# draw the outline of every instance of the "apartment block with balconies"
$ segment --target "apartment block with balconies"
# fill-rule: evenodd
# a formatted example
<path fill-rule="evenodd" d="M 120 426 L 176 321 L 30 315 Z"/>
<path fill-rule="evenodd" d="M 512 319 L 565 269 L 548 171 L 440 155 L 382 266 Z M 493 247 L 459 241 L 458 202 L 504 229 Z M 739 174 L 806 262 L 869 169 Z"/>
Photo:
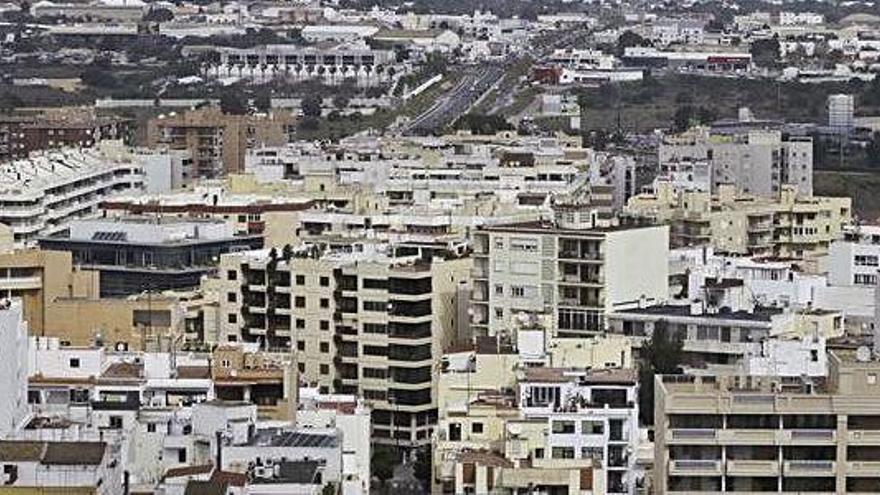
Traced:
<path fill-rule="evenodd" d="M 814 263 L 817 258 L 828 253 L 830 242 L 843 236 L 843 230 L 852 220 L 851 198 L 841 197 L 822 197 L 806 195 L 793 186 L 785 185 L 770 198 L 740 192 L 734 185 L 720 185 L 715 193 L 695 191 L 676 192 L 670 183 L 659 183 L 654 193 L 637 195 L 629 200 L 626 210 L 630 215 L 670 225 L 670 241 L 673 248 L 700 246 L 712 246 L 716 252 L 740 255 L 771 256 Z"/>
<path fill-rule="evenodd" d="M 780 493 L 842 493 L 865 494 L 880 491 L 880 387 L 880 365 L 866 348 L 861 351 L 833 351 L 829 357 L 828 378 L 734 376 L 700 377 L 682 375 L 657 377 L 655 384 L 655 446 L 654 483 L 658 493 L 675 494 L 698 494 L 770 491 Z"/>
<path fill-rule="evenodd" d="M 514 327 L 513 320 L 519 314 L 553 314 L 559 335 L 580 336 L 598 333 L 606 328 L 606 315 L 617 308 L 636 307 L 647 302 L 658 302 L 667 299 L 668 264 L 664 260 L 668 253 L 669 231 L 667 226 L 571 228 L 552 222 L 532 222 L 485 227 L 475 233 L 472 305 L 472 326 L 479 335 L 499 335 Z"/>
<path fill-rule="evenodd" d="M 221 262 L 221 277 L 217 282 L 223 325 L 221 336 L 227 341 L 257 342 L 274 349 L 291 349 L 302 380 L 320 389 L 362 396 L 372 408 L 373 436 L 378 441 L 410 447 L 428 443 L 436 423 L 437 413 L 436 381 L 440 360 L 465 325 L 466 285 L 471 259 L 454 255 L 425 257 L 417 253 L 408 254 L 394 253 L 390 246 L 357 244 L 346 250 L 322 250 L 307 245 L 287 252 L 255 251 L 224 256 Z"/>

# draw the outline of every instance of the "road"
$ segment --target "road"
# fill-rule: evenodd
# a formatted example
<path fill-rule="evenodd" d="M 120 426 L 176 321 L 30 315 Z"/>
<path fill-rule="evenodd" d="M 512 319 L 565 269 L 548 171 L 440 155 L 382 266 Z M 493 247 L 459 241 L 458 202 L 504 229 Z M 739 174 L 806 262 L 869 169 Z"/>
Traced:
<path fill-rule="evenodd" d="M 466 72 L 459 83 L 427 110 L 409 122 L 404 129 L 404 134 L 413 135 L 426 135 L 439 131 L 452 124 L 461 116 L 468 112 L 472 106 L 500 80 L 508 65 L 499 63 L 465 67 Z"/>
<path fill-rule="evenodd" d="M 482 97 L 491 91 L 521 59 L 512 55 L 501 61 L 484 63 L 479 65 L 461 66 L 451 69 L 464 71 L 462 79 L 454 88 L 441 97 L 428 109 L 410 121 L 403 129 L 404 135 L 426 135 L 440 132 L 445 128 L 453 124 L 476 105 Z M 574 30 L 536 42 L 534 47 L 537 61 L 552 53 L 554 49 L 570 46 L 583 32 L 579 30 Z M 498 99 L 511 100 L 522 88 L 517 86 L 517 81 L 512 81 L 513 90 L 497 97 Z M 495 102 L 489 107 L 494 109 L 499 105 Z"/>

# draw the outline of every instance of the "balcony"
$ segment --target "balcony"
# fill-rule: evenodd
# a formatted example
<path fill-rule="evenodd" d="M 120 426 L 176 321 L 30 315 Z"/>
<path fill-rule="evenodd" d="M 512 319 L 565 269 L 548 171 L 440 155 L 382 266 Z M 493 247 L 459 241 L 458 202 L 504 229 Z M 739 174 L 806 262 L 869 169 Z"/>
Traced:
<path fill-rule="evenodd" d="M 697 445 L 702 444 L 716 444 L 717 430 L 713 429 L 695 429 L 673 429 L 667 431 L 667 442 L 677 444 L 693 444 Z"/>
<path fill-rule="evenodd" d="M 28 277 L 0 277 L 0 289 L 5 290 L 31 290 L 40 289 L 42 286 L 42 280 L 40 276 L 30 276 Z"/>
<path fill-rule="evenodd" d="M 780 473 L 780 463 L 776 460 L 728 460 L 726 464 L 726 474 L 729 476 L 778 476 Z"/>
<path fill-rule="evenodd" d="M 719 442 L 723 444 L 742 445 L 772 445 L 777 444 L 779 431 L 778 429 L 726 429 L 718 431 L 718 436 Z"/>
<path fill-rule="evenodd" d="M 783 431 L 782 442 L 786 444 L 803 445 L 830 445 L 835 443 L 836 439 L 836 431 L 828 429 L 793 429 Z"/>
<path fill-rule="evenodd" d="M 801 477 L 826 476 L 834 475 L 836 465 L 835 461 L 823 460 L 790 460 L 784 462 L 784 476 Z"/>
<path fill-rule="evenodd" d="M 673 476 L 719 476 L 723 474 L 721 460 L 671 460 L 669 467 L 669 474 Z"/>
<path fill-rule="evenodd" d="M 851 461 L 847 463 L 847 475 L 852 476 L 856 476 L 875 477 L 880 471 L 880 460 L 876 461 Z"/>
<path fill-rule="evenodd" d="M 848 443 L 852 445 L 876 445 L 880 444 L 880 430 L 850 430 L 848 433 Z"/>

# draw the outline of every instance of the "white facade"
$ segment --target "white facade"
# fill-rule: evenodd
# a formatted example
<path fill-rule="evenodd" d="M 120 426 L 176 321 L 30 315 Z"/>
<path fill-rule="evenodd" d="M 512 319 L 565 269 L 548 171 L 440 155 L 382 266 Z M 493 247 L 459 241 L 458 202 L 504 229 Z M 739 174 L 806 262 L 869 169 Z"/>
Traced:
<path fill-rule="evenodd" d="M 681 135 L 667 138 L 659 145 L 658 156 L 660 167 L 681 162 L 710 162 L 712 169 L 712 184 L 714 193 L 721 184 L 733 184 L 740 192 L 763 196 L 776 196 L 785 184 L 795 185 L 800 194 L 811 195 L 813 190 L 812 176 L 813 164 L 813 153 L 812 138 L 791 137 L 784 138 L 780 131 L 754 131 L 733 135 L 716 135 L 706 128 L 695 128 Z"/>
<path fill-rule="evenodd" d="M 28 413 L 27 394 L 27 373 L 28 369 L 27 360 L 28 356 L 27 323 L 23 320 L 22 305 L 20 301 L 0 300 L 0 338 L 3 342 L 0 346 L 0 395 L 3 399 L 0 403 L 0 438 L 7 438 L 21 427 Z"/>
<path fill-rule="evenodd" d="M 16 245 L 20 247 L 32 245 L 38 236 L 53 234 L 66 228 L 73 219 L 96 215 L 101 202 L 114 196 L 142 189 L 144 177 L 141 167 L 136 161 L 126 159 L 126 152 L 118 148 L 118 144 L 109 144 L 90 149 L 67 149 L 36 154 L 27 159 L 16 160 L 0 165 L 0 222 L 12 227 Z"/>
<path fill-rule="evenodd" d="M 769 339 L 762 342 L 759 349 L 750 349 L 743 358 L 744 374 L 751 376 L 802 376 L 823 377 L 827 376 L 827 358 L 825 338 L 817 337 L 806 337 L 802 339 L 788 340 Z"/>
<path fill-rule="evenodd" d="M 834 94 L 828 96 L 827 104 L 828 118 L 828 125 L 833 128 L 842 132 L 848 132 L 854 127 L 854 99 L 853 95 L 843 94 Z"/>

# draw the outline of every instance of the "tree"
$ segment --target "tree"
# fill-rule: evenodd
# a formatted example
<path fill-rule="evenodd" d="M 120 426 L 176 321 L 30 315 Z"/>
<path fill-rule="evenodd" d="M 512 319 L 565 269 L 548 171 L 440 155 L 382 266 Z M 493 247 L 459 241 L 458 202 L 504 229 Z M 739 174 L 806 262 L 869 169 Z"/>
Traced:
<path fill-rule="evenodd" d="M 650 338 L 641 349 L 641 361 L 639 371 L 639 411 L 642 424 L 647 425 L 652 425 L 654 420 L 654 379 L 655 375 L 681 374 L 680 365 L 683 359 L 683 341 L 679 335 L 670 333 L 667 324 L 663 319 L 654 324 L 654 330 Z"/>
<path fill-rule="evenodd" d="M 374 448 L 371 460 L 371 473 L 383 482 L 391 478 L 393 475 L 394 468 L 397 463 L 397 457 L 393 448 L 379 445 Z"/>
<path fill-rule="evenodd" d="M 151 8 L 144 17 L 143 20 L 147 22 L 170 22 L 174 17 L 172 11 L 166 8 Z"/>
<path fill-rule="evenodd" d="M 271 108 L 271 99 L 268 91 L 262 91 L 258 93 L 254 99 L 254 107 L 259 111 L 264 112 L 268 112 Z"/>
<path fill-rule="evenodd" d="M 430 493 L 433 477 L 432 451 L 430 447 L 425 447 L 417 450 L 415 461 L 413 465 L 413 471 L 414 477 L 422 483 L 424 493 Z"/>
<path fill-rule="evenodd" d="M 623 56 L 626 48 L 641 46 L 650 46 L 650 42 L 635 32 L 628 30 L 619 36 L 617 43 L 616 50 L 618 56 Z"/>
<path fill-rule="evenodd" d="M 874 132 L 866 148 L 866 166 L 873 168 L 877 168 L 880 164 L 880 132 Z"/>
<path fill-rule="evenodd" d="M 302 100 L 301 107 L 302 112 L 305 117 L 317 118 L 321 116 L 322 99 L 316 95 L 309 95 Z"/>
<path fill-rule="evenodd" d="M 247 114 L 247 105 L 243 96 L 240 91 L 233 90 L 229 90 L 222 93 L 220 97 L 220 108 L 223 113 L 235 115 L 243 115 Z"/>
<path fill-rule="evenodd" d="M 102 67 L 97 64 L 93 64 L 85 69 L 80 75 L 82 82 L 89 86 L 97 88 L 114 88 L 119 86 L 119 82 L 115 75 L 109 70 Z"/>
<path fill-rule="evenodd" d="M 776 68 L 779 66 L 780 46 L 777 38 L 756 40 L 751 44 L 750 51 L 754 63 L 758 66 L 772 68 Z"/>
<path fill-rule="evenodd" d="M 349 105 L 350 101 L 348 97 L 342 94 L 338 94 L 332 99 L 333 106 L 340 110 L 345 109 Z"/>

